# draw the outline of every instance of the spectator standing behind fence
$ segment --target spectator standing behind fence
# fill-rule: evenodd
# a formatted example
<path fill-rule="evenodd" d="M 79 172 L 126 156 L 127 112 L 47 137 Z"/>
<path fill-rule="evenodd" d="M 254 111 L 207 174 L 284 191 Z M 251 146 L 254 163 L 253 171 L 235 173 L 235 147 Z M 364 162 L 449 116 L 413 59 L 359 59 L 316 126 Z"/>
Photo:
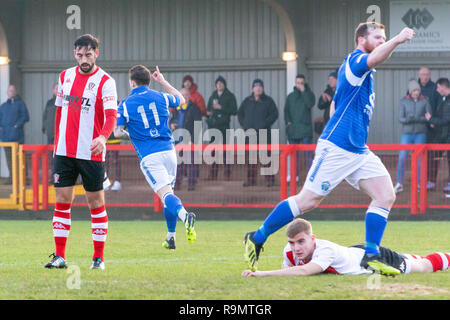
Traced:
<path fill-rule="evenodd" d="M 328 83 L 326 88 L 319 98 L 318 103 L 318 108 L 324 112 L 323 115 L 323 125 L 322 129 L 318 132 L 316 132 L 320 135 L 323 129 L 327 123 L 330 118 L 330 106 L 336 91 L 337 81 L 337 72 L 333 72 L 329 74 L 328 79 Z"/>
<path fill-rule="evenodd" d="M 421 67 L 418 72 L 418 82 L 420 86 L 421 92 L 421 94 L 428 98 L 431 107 L 433 112 L 435 110 L 439 102 L 439 95 L 436 90 L 436 83 L 434 83 L 431 79 L 431 73 L 428 67 Z"/>
<path fill-rule="evenodd" d="M 47 102 L 44 111 L 42 119 L 42 133 L 46 134 L 47 138 L 47 144 L 52 145 L 54 144 L 54 132 L 55 132 L 54 128 L 55 122 L 56 108 L 55 104 L 58 86 L 56 82 L 52 90 L 53 96 Z M 52 176 L 53 168 L 53 154 L 49 152 L 48 158 L 49 160 L 49 182 L 51 183 L 53 180 Z"/>
<path fill-rule="evenodd" d="M 401 99 L 399 110 L 399 121 L 402 125 L 402 129 L 401 144 L 422 144 L 426 143 L 427 120 L 425 117 L 426 112 L 431 113 L 431 107 L 427 98 L 421 94 L 421 89 L 419 83 L 415 80 L 410 80 L 408 87 L 408 95 Z M 395 193 L 403 192 L 403 183 L 405 168 L 405 163 L 408 156 L 408 150 L 401 150 L 399 154 L 397 173 L 397 183 L 394 188 Z"/>
<path fill-rule="evenodd" d="M 183 88 L 185 88 L 189 90 L 190 94 L 190 99 L 192 102 L 194 104 L 200 109 L 202 117 L 206 115 L 206 110 L 205 101 L 203 97 L 197 90 L 198 90 L 198 86 L 194 81 L 193 77 L 191 75 L 187 75 L 182 79 L 182 84 Z"/>
<path fill-rule="evenodd" d="M 437 82 L 437 91 L 441 97 L 434 113 L 433 114 L 427 113 L 425 116 L 429 122 L 431 127 L 435 130 L 435 143 L 450 143 L 450 83 L 448 78 L 440 78 Z M 450 151 L 447 151 L 447 159 L 449 171 L 448 181 L 443 190 L 446 194 L 447 197 L 450 197 Z M 433 164 L 431 181 L 435 186 L 439 162 L 435 160 L 431 162 Z M 442 157 L 443 153 L 442 151 L 437 151 L 438 155 L 438 158 Z"/>
<path fill-rule="evenodd" d="M 56 110 L 55 102 L 57 93 L 58 86 L 57 82 L 53 88 L 52 94 L 53 92 L 53 94 L 52 98 L 47 101 L 44 111 L 42 119 L 42 133 L 46 134 L 47 138 L 47 144 L 53 145 L 54 141 L 54 134 L 55 130 L 54 130 Z"/>
<path fill-rule="evenodd" d="M 183 96 L 186 102 L 185 104 L 178 106 L 173 114 L 171 121 L 170 119 L 171 130 L 180 129 L 184 129 L 188 131 L 190 135 L 190 141 L 183 141 L 181 137 L 175 140 L 175 143 L 190 144 L 190 143 L 194 144 L 195 141 L 199 141 L 198 137 L 195 137 L 194 126 L 196 121 L 201 122 L 201 112 L 197 105 L 190 99 L 190 92 L 187 88 L 183 88 L 179 91 Z M 194 191 L 197 181 L 199 165 L 194 163 L 194 151 L 191 151 L 190 163 L 181 163 L 178 167 L 176 177 L 175 189 L 179 189 L 181 186 L 185 171 L 188 170 L 188 191 Z M 180 153 L 182 157 L 182 152 L 180 152 Z"/>
<path fill-rule="evenodd" d="M 312 144 L 312 116 L 311 111 L 315 104 L 315 96 L 306 81 L 304 74 L 298 74 L 295 80 L 295 85 L 292 92 L 288 95 L 285 103 L 284 112 L 286 128 L 286 132 L 289 144 Z M 307 160 L 307 167 L 309 168 L 312 162 L 312 151 L 306 152 Z M 297 171 L 299 174 L 300 166 L 300 157 L 297 155 Z"/>
<path fill-rule="evenodd" d="M 20 144 L 24 144 L 24 124 L 29 121 L 29 114 L 26 105 L 17 93 L 16 87 L 14 85 L 10 85 L 7 90 L 7 101 L 0 106 L 0 135 L 2 142 L 17 142 Z M 9 177 L 6 182 L 6 184 L 12 184 L 12 151 L 10 147 L 4 147 L 9 174 Z"/>
<path fill-rule="evenodd" d="M 209 129 L 217 129 L 222 133 L 223 141 L 211 141 L 211 143 L 226 144 L 226 130 L 230 128 L 230 117 L 237 114 L 237 104 L 235 96 L 227 87 L 226 81 L 221 75 L 216 79 L 215 84 L 216 89 L 212 94 L 208 100 L 206 122 Z M 216 180 L 218 175 L 219 164 L 213 163 L 210 170 L 208 180 Z M 223 152 L 224 173 L 225 179 L 228 180 L 231 178 L 231 165 L 225 164 L 226 156 L 226 151 Z M 214 150 L 212 156 L 216 156 Z"/>
<path fill-rule="evenodd" d="M 439 100 L 439 95 L 436 91 L 436 84 L 431 80 L 431 76 L 430 69 L 424 66 L 419 69 L 418 74 L 418 81 L 421 88 L 421 94 L 428 98 L 432 110 L 431 114 L 434 114 Z M 427 177 L 433 177 L 433 166 L 436 164 L 440 157 L 439 152 L 435 151 L 429 151 L 427 158 Z M 427 143 L 436 143 L 436 133 L 435 129 L 428 124 L 427 129 Z M 427 185 L 427 189 L 434 189 L 436 185 L 432 182 L 428 181 Z"/>
<path fill-rule="evenodd" d="M 267 129 L 267 144 L 271 144 L 271 134 L 270 130 L 273 123 L 277 120 L 279 115 L 278 110 L 274 101 L 271 97 L 265 94 L 264 89 L 264 82 L 260 79 L 255 79 L 252 84 L 252 94 L 244 99 L 238 110 L 238 119 L 241 126 L 245 131 L 252 129 L 256 130 L 256 141 L 259 145 L 261 138 L 259 130 L 262 129 Z M 249 152 L 246 152 L 247 174 L 247 179 L 243 185 L 244 187 L 256 185 L 258 164 L 250 164 Z M 266 175 L 266 186 L 270 187 L 274 185 L 274 175 Z M 249 142 L 248 136 L 246 136 L 246 144 L 250 143 Z"/>

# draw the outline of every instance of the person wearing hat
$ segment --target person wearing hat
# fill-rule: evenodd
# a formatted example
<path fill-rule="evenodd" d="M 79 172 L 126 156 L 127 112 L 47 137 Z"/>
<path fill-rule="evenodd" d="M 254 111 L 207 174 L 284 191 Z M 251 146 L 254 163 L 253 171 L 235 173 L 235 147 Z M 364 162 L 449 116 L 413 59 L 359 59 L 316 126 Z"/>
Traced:
<path fill-rule="evenodd" d="M 183 77 L 182 83 L 182 87 L 188 89 L 190 92 L 190 98 L 193 103 L 200 109 L 202 116 L 206 116 L 206 110 L 205 101 L 203 97 L 197 90 L 198 90 L 198 86 L 194 81 L 193 77 L 191 75 L 187 75 Z"/>
<path fill-rule="evenodd" d="M 260 142 L 260 129 L 267 129 L 267 144 L 271 144 L 271 127 L 278 118 L 279 115 L 277 107 L 273 99 L 264 93 L 264 82 L 260 79 L 255 79 L 252 84 L 252 94 L 244 99 L 239 108 L 238 113 L 238 119 L 241 126 L 244 130 L 252 129 L 256 130 L 256 140 L 259 145 Z M 257 181 L 257 164 L 250 164 L 248 153 L 246 159 L 247 167 L 247 181 L 244 182 L 243 187 L 255 186 Z M 266 186 L 270 187 L 274 185 L 274 175 L 266 175 Z M 248 137 L 246 137 L 246 143 L 249 143 Z"/>
<path fill-rule="evenodd" d="M 207 103 L 206 122 L 209 129 L 217 129 L 222 133 L 223 141 L 214 141 L 214 143 L 225 144 L 226 142 L 226 130 L 230 128 L 230 117 L 237 114 L 237 102 L 235 96 L 227 87 L 226 80 L 220 75 L 215 82 L 215 86 L 216 90 L 212 93 Z M 208 180 L 216 180 L 218 173 L 218 164 L 213 163 L 210 168 L 210 172 Z M 231 165 L 225 164 L 226 152 L 223 153 L 224 159 L 224 175 L 228 181 L 231 177 Z M 215 153 L 214 150 L 212 156 L 214 157 Z"/>
<path fill-rule="evenodd" d="M 324 111 L 323 116 L 323 127 L 325 126 L 330 118 L 330 106 L 336 91 L 337 83 L 337 72 L 331 72 L 328 76 L 328 83 L 326 88 L 319 98 L 318 105 L 319 109 Z M 321 132 L 317 134 L 321 135 L 320 134 Z"/>
<path fill-rule="evenodd" d="M 427 133 L 427 120 L 425 116 L 426 112 L 431 113 L 432 111 L 430 104 L 427 98 L 421 94 L 421 88 L 419 84 L 416 80 L 410 80 L 408 87 L 408 93 L 405 97 L 401 99 L 399 109 L 399 121 L 402 126 L 401 144 L 422 144 L 426 143 Z M 405 169 L 405 163 L 408 156 L 408 150 L 401 150 L 399 154 L 397 173 L 397 182 L 394 188 L 395 193 L 403 192 L 403 181 Z"/>

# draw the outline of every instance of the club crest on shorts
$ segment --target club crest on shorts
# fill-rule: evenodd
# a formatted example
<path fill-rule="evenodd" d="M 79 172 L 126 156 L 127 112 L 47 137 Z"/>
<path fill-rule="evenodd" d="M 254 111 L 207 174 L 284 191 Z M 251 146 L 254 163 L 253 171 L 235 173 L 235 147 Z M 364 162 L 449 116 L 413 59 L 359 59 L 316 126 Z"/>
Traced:
<path fill-rule="evenodd" d="M 53 176 L 53 179 L 55 184 L 59 183 L 59 178 L 60 178 L 59 174 L 55 173 Z"/>
<path fill-rule="evenodd" d="M 330 185 L 331 186 L 329 181 L 324 181 L 323 183 L 322 181 L 321 187 L 322 191 L 326 192 L 330 189 Z"/>

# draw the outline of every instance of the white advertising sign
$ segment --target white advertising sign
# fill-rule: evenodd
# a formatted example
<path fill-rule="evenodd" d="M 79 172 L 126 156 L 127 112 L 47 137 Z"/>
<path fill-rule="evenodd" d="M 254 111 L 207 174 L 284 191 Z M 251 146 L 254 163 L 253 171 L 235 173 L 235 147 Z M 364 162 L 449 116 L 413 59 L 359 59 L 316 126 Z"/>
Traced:
<path fill-rule="evenodd" d="M 390 37 L 394 36 L 398 33 L 405 27 L 410 27 L 416 32 L 416 36 L 410 41 L 398 47 L 395 51 L 412 52 L 435 51 L 450 51 L 450 0 L 419 1 L 411 0 L 409 1 L 390 1 Z"/>

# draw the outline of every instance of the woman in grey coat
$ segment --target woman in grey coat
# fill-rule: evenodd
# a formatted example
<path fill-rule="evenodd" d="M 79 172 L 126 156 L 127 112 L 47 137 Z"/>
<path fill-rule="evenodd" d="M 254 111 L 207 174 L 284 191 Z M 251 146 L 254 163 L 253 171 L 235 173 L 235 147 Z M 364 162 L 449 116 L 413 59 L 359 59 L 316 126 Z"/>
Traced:
<path fill-rule="evenodd" d="M 428 100 L 425 96 L 421 95 L 421 91 L 419 83 L 415 80 L 410 80 L 408 87 L 408 95 L 401 99 L 399 110 L 399 121 L 402 125 L 402 129 L 401 144 L 422 144 L 426 143 L 426 133 L 427 131 L 425 113 L 432 113 L 430 104 Z M 403 192 L 403 181 L 405 169 L 405 163 L 408 156 L 408 150 L 401 150 L 399 154 L 397 174 L 397 183 L 394 188 L 395 193 Z"/>

